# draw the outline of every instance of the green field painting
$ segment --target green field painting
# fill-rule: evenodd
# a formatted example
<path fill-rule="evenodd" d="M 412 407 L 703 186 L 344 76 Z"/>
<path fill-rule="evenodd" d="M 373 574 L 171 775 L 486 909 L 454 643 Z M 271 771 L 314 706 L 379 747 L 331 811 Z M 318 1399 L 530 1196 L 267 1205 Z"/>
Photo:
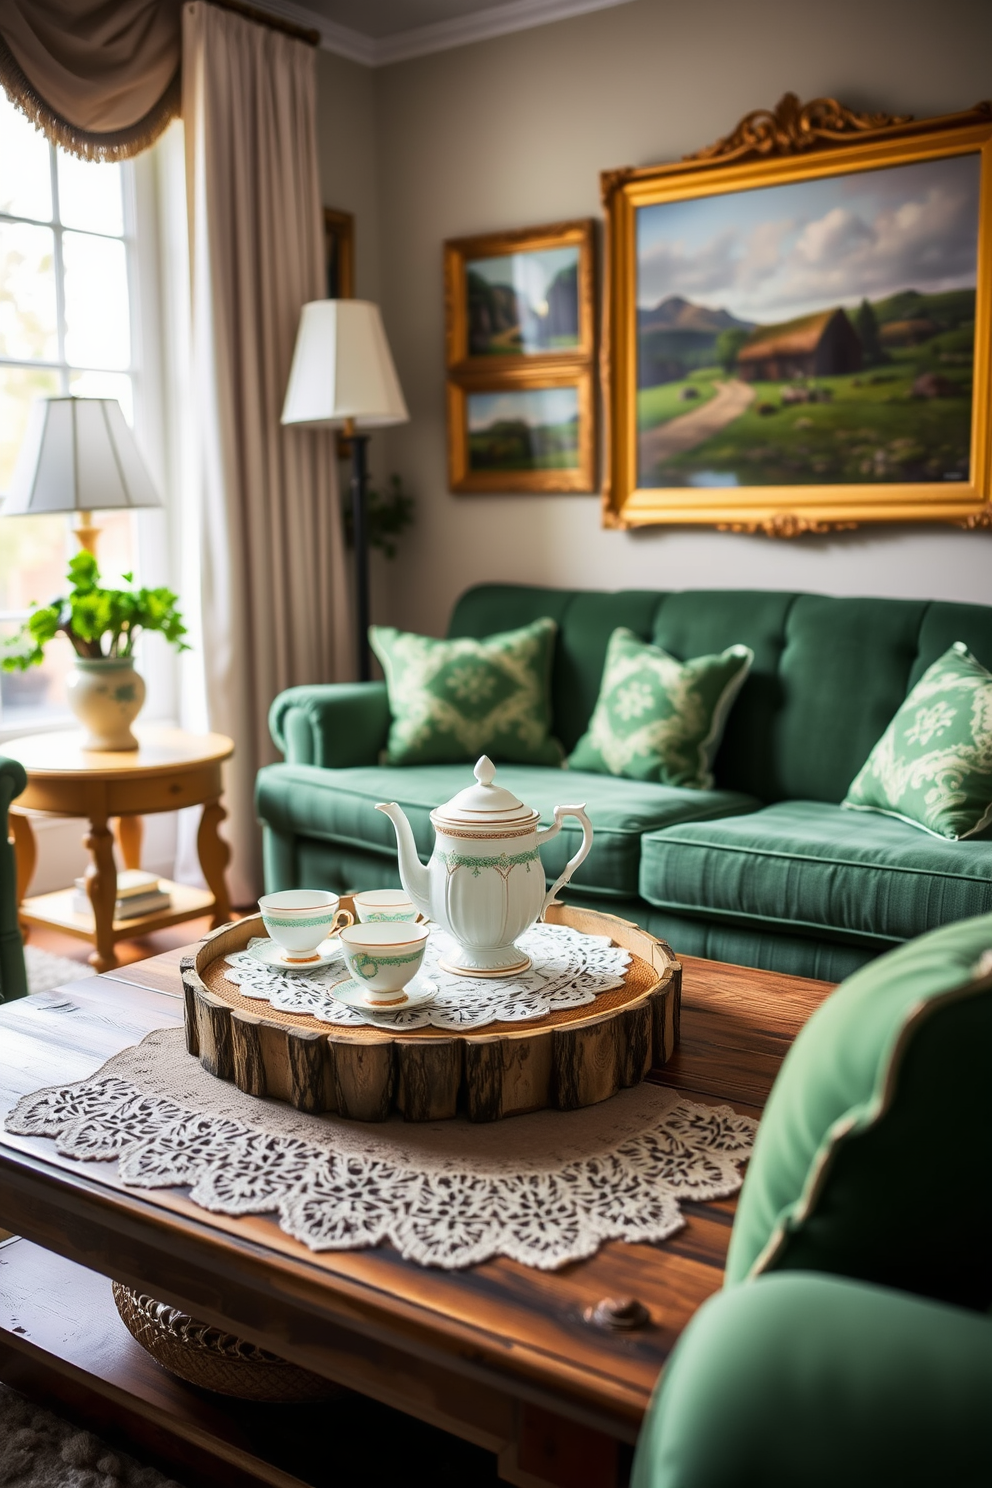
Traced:
<path fill-rule="evenodd" d="M 547 389 L 469 394 L 467 401 L 468 439 L 468 465 L 471 472 L 512 472 L 579 468 L 578 393 L 575 387 Z"/>
<path fill-rule="evenodd" d="M 639 484 L 646 487 L 798 485 L 965 481 L 969 479 L 976 305 L 979 157 L 965 156 L 644 208 L 638 211 L 638 420 Z"/>

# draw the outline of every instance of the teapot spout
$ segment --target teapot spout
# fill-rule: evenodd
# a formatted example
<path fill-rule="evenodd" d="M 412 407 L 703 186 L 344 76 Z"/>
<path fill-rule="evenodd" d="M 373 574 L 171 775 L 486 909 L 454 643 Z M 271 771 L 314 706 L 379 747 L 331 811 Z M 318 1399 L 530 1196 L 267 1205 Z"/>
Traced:
<path fill-rule="evenodd" d="M 428 868 L 421 863 L 416 848 L 411 828 L 403 810 L 395 803 L 378 803 L 375 809 L 384 813 L 392 822 L 397 839 L 399 872 L 403 888 L 418 911 L 426 919 L 431 918 L 429 895 L 430 874 Z"/>

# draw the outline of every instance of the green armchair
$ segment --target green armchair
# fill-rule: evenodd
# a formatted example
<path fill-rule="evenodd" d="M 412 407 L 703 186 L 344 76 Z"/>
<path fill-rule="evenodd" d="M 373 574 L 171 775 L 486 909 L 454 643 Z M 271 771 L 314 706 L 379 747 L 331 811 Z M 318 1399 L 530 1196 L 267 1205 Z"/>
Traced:
<path fill-rule="evenodd" d="M 0 757 L 0 873 L 0 1002 L 6 1002 L 27 995 L 27 985 L 22 943 L 17 919 L 17 877 L 13 847 L 8 835 L 8 811 L 11 801 L 24 790 L 27 780 L 23 766 L 16 761 Z"/>
<path fill-rule="evenodd" d="M 992 1438 L 985 1416 L 992 1393 L 992 1113 L 988 1098 L 988 1053 L 992 1040 L 992 915 L 983 915 L 923 936 L 851 976 L 809 1020 L 784 1062 L 761 1123 L 734 1224 L 724 1291 L 701 1308 L 675 1349 L 645 1420 L 635 1459 L 632 1488 L 866 1488 L 892 1483 L 904 1488 L 973 1488 L 992 1481 Z"/>

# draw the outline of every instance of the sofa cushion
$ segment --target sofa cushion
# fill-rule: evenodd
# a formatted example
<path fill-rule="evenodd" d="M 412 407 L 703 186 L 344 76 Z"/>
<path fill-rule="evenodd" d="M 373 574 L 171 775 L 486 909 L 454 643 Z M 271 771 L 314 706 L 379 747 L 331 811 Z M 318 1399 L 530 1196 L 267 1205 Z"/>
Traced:
<path fill-rule="evenodd" d="M 471 588 L 456 602 L 448 634 L 478 637 L 548 615 L 560 625 L 552 675 L 553 729 L 569 752 L 586 729 L 598 696 L 608 636 L 622 625 L 682 661 L 744 643 L 755 652 L 755 661 L 732 711 L 714 768 L 717 786 L 770 801 L 809 799 L 838 803 L 913 684 L 954 641 L 963 640 L 982 665 L 992 669 L 992 606 L 741 590 L 600 593 L 493 584 Z"/>
<path fill-rule="evenodd" d="M 278 764 L 263 768 L 257 777 L 257 813 L 274 830 L 395 855 L 395 837 L 390 820 L 373 808 L 380 801 L 398 801 L 408 816 L 419 853 L 426 860 L 432 849 L 434 836 L 428 813 L 470 783 L 471 771 L 464 766 L 320 768 L 315 766 Z M 670 823 L 752 810 L 759 804 L 744 795 L 718 791 L 705 792 L 541 767 L 502 765 L 497 781 L 541 813 L 542 823 L 551 825 L 556 804 L 585 803 L 596 832 L 591 852 L 571 883 L 573 888 L 607 895 L 636 896 L 642 833 Z M 566 826 L 541 852 L 547 878 L 556 877 L 579 846 L 582 831 Z"/>
<path fill-rule="evenodd" d="M 726 1273 L 731 1282 L 768 1268 L 831 1271 L 986 1310 L 992 1302 L 992 1127 L 988 1107 L 988 1055 L 992 1034 L 992 913 L 944 927 L 871 963 L 848 979 L 809 1019 L 786 1056 L 764 1114 L 736 1216 Z"/>
<path fill-rule="evenodd" d="M 992 841 L 953 842 L 927 836 L 914 827 L 885 816 L 850 812 L 822 802 L 790 801 L 724 820 L 681 823 L 647 835 L 642 845 L 640 893 L 657 908 L 744 923 L 759 922 L 767 928 L 852 939 L 883 948 L 950 921 L 992 910 Z"/>
<path fill-rule="evenodd" d="M 964 643 L 959 641 L 934 662 L 907 697 L 851 785 L 843 805 L 852 809 L 883 812 L 909 822 L 934 835 L 956 840 L 975 835 L 992 823 L 992 674 L 973 657 Z"/>
<path fill-rule="evenodd" d="M 587 731 L 568 760 L 571 768 L 699 789 L 713 788 L 712 763 L 721 739 L 726 719 L 754 658 L 749 647 L 736 645 L 717 655 L 700 656 L 682 664 L 662 648 L 640 640 L 631 630 L 619 626 L 611 636 L 604 667 L 600 694 Z"/>
<path fill-rule="evenodd" d="M 561 765 L 565 751 L 551 735 L 550 679 L 557 625 L 551 618 L 540 618 L 527 626 L 495 633 L 481 639 L 465 638 L 442 640 L 379 626 L 369 627 L 369 641 L 385 672 L 392 718 L 384 761 L 400 766 L 476 761 L 484 752 L 494 759 L 541 765 Z"/>

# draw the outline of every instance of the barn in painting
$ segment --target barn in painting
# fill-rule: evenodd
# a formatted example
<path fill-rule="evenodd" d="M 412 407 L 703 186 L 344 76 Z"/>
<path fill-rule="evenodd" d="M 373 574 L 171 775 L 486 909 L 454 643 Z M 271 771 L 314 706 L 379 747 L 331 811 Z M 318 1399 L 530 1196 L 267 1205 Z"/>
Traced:
<path fill-rule="evenodd" d="M 801 317 L 788 322 L 756 328 L 741 347 L 737 358 L 739 374 L 746 381 L 783 381 L 795 378 L 836 375 L 859 371 L 862 366 L 862 347 L 855 328 L 844 311 L 838 308 Z"/>

